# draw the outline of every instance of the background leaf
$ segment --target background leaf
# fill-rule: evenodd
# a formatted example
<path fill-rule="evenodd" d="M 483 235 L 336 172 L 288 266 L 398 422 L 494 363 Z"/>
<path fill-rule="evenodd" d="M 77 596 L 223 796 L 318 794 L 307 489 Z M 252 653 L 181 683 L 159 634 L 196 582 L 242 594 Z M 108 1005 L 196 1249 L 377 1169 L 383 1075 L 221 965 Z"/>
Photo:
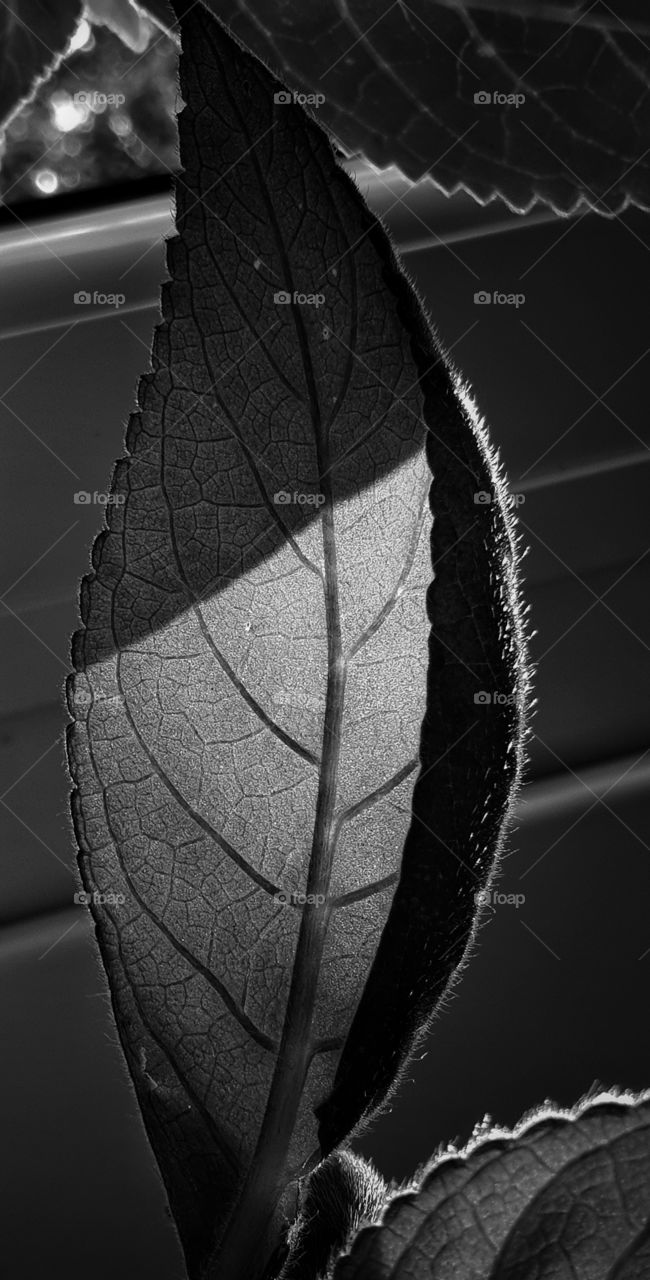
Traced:
<path fill-rule="evenodd" d="M 186 1252 L 190 1274 L 255 1280 L 295 1207 L 295 1181 L 331 1148 L 314 1110 L 326 1107 L 328 1134 L 352 1127 L 379 1102 L 465 951 L 473 925 L 475 893 L 490 873 L 520 761 L 524 676 L 512 537 L 504 488 L 476 415 L 441 353 L 384 233 L 335 159 L 328 139 L 258 63 L 196 4 L 183 25 L 181 152 L 184 173 L 177 183 L 177 236 L 170 241 L 162 318 L 112 485 L 107 528 L 94 543 L 93 572 L 81 585 L 82 630 L 74 638 L 69 756 L 76 787 L 72 806 L 80 855 L 124 1049 Z M 378 1044 L 361 1023 L 327 1109 L 341 1051 L 391 906 L 420 758 L 418 830 L 405 865 L 401 904 L 418 897 L 405 945 L 393 923 L 395 985 L 386 989 L 391 1008 L 406 980 L 413 996 L 385 1033 L 388 1057 L 365 1069 Z M 434 471 L 436 584 L 432 593 L 429 494 Z M 503 691 L 503 700 L 477 709 L 474 694 L 485 686 Z M 492 501 L 476 506 L 475 493 L 487 488 Z M 426 642 L 433 616 L 439 633 Z"/>
<path fill-rule="evenodd" d="M 361 1231 L 348 1256 L 340 1259 L 334 1271 L 335 1280 L 504 1280 L 638 1280 L 650 1274 L 650 1090 L 638 1096 L 601 1094 L 582 1103 L 572 1112 L 547 1108 L 525 1119 L 514 1132 L 484 1128 L 464 1151 L 445 1153 L 423 1174 L 418 1189 L 396 1196 L 385 1211 L 381 1225 Z"/>
<path fill-rule="evenodd" d="M 129 49 L 136 53 L 142 53 L 147 47 L 151 33 L 151 25 L 143 10 L 128 0 L 85 0 L 85 16 L 92 24 L 105 26 L 119 36 Z"/>
<path fill-rule="evenodd" d="M 539 200 L 565 214 L 582 204 L 606 214 L 617 214 L 630 203 L 650 209 L 650 43 L 650 18 L 641 0 L 613 0 L 612 4 L 550 0 L 415 0 L 387 5 L 381 0 L 355 0 L 343 6 L 329 0 L 313 5 L 287 0 L 279 7 L 274 0 L 208 0 L 210 9 L 296 92 L 324 95 L 318 117 L 349 153 L 361 153 L 379 167 L 395 164 L 413 181 L 427 175 L 448 195 L 462 187 L 483 203 L 497 196 L 520 212 Z M 520 104 L 475 102 L 475 94 L 525 95 Z M 159 21 L 173 21 L 168 0 L 148 0 L 148 8 Z"/>
<path fill-rule="evenodd" d="M 82 0 L 57 0 L 57 4 L 49 4 L 42 0 L 13 0 L 13 4 L 0 4 L 0 131 L 25 103 L 33 97 L 40 83 L 45 80 L 62 59 L 79 23 L 83 7 Z"/>

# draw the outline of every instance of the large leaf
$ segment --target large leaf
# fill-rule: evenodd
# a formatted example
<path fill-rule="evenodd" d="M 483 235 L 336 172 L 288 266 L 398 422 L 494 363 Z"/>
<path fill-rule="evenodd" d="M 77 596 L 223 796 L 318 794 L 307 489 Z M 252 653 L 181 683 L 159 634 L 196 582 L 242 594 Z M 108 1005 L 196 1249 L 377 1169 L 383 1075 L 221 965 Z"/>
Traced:
<path fill-rule="evenodd" d="M 317 115 L 351 153 L 360 152 L 378 166 L 394 164 L 415 181 L 427 173 L 446 194 L 463 187 L 482 202 L 498 196 L 520 212 L 541 200 L 564 214 L 583 204 L 604 213 L 619 213 L 629 202 L 650 209 L 650 18 L 645 0 L 612 0 L 607 5 L 587 0 L 410 0 L 410 4 L 386 4 L 384 0 L 319 1 L 291 0 L 209 0 L 209 7 L 296 92 L 322 96 Z M 162 23 L 173 20 L 168 0 L 145 0 L 149 9 Z"/>
<path fill-rule="evenodd" d="M 46 0 L 14 0 L 0 4 L 0 130 L 35 93 L 38 87 L 61 61 L 77 28 L 83 8 L 83 0 L 58 0 L 54 5 Z"/>
<path fill-rule="evenodd" d="M 74 637 L 69 748 L 81 869 L 111 985 L 118 1029 L 193 1276 L 256 1280 L 295 1204 L 294 1182 L 378 1104 L 464 955 L 472 931 L 476 892 L 489 877 L 519 767 L 525 682 L 511 530 L 505 492 L 476 414 L 437 347 L 413 290 L 355 186 L 337 165 L 328 139 L 297 105 L 275 100 L 282 87 L 197 4 L 183 23 L 180 134 L 183 175 L 177 182 L 177 236 L 170 240 L 160 326 L 112 485 L 107 527 L 93 546 L 93 571 L 81 586 L 82 630 Z M 367 1022 L 380 996 L 386 1002 L 380 1030 Z M 480 689 L 500 691 L 490 706 L 475 704 Z M 433 470 L 433 583 L 429 498 Z M 402 881 L 390 911 L 406 839 Z"/>
<path fill-rule="evenodd" d="M 418 1188 L 394 1198 L 384 1213 L 381 1225 L 360 1231 L 349 1255 L 338 1260 L 333 1280 L 645 1280 L 650 1273 L 650 1090 L 641 1096 L 605 1094 L 589 1099 L 572 1112 L 547 1108 L 526 1119 L 512 1132 L 484 1129 L 465 1151 L 445 1154 L 424 1175 Z"/>

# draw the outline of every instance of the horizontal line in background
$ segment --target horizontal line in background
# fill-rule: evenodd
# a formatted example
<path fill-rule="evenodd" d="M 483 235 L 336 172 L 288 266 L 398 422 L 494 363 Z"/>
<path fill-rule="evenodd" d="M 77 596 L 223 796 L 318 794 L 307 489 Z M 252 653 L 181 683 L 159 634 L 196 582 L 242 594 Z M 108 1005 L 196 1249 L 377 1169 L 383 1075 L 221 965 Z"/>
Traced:
<path fill-rule="evenodd" d="M 81 257 L 100 244 L 103 248 L 120 244 L 128 233 L 130 244 L 144 244 L 157 241 L 175 230 L 171 196 L 152 196 L 129 203 L 92 209 L 53 218 L 51 222 L 41 219 L 34 223 L 37 229 L 11 228 L 0 230 L 0 269 L 21 259 L 32 260 L 36 257 L 49 258 L 49 250 L 73 258 Z"/>
<path fill-rule="evenodd" d="M 0 924 L 0 965 L 33 957 L 33 953 L 42 954 L 51 949 L 53 959 L 56 955 L 55 948 L 58 940 L 62 942 L 67 931 L 70 938 L 86 935 L 90 936 L 92 925 L 90 914 L 84 906 L 67 903 L 59 907 Z"/>
<path fill-rule="evenodd" d="M 28 322 L 13 329 L 8 328 L 0 330 L 1 337 L 8 339 L 24 336 L 30 336 L 36 332 L 44 332 L 69 326 L 72 320 L 76 319 L 76 315 L 70 312 L 61 318 L 48 321 L 37 325 Z M 155 309 L 160 310 L 160 300 L 151 298 L 131 304 L 122 304 L 119 309 L 119 316 Z M 85 323 L 94 321 L 114 319 L 116 313 L 105 309 L 89 310 L 83 310 L 79 317 L 79 321 Z"/>
<path fill-rule="evenodd" d="M 509 487 L 521 493 L 536 492 L 562 484 L 581 480 L 588 477 L 606 474 L 650 462 L 650 449 L 642 449 L 625 455 L 603 458 L 565 469 L 545 472 L 538 479 L 524 480 L 509 479 Z"/>
<path fill-rule="evenodd" d="M 445 231 L 415 240 L 396 240 L 397 248 L 402 256 L 465 241 L 473 241 L 504 232 L 515 232 L 523 230 L 533 225 L 540 225 L 559 220 L 556 215 L 550 208 L 523 215 L 513 214 L 509 217 L 501 217 L 492 222 L 487 222 L 477 226 L 468 226 L 454 230 Z M 572 215 L 564 221 L 569 221 Z M 516 217 L 519 221 L 512 221 Z"/>
<path fill-rule="evenodd" d="M 513 818 L 518 826 L 525 826 L 539 821 L 566 815 L 570 811 L 590 808 L 596 798 L 600 799 L 607 793 L 608 805 L 642 791 L 647 795 L 650 787 L 650 748 L 647 756 L 640 758 L 641 752 L 586 766 L 576 766 L 571 772 L 561 771 L 529 784 L 524 789 L 514 811 Z"/>

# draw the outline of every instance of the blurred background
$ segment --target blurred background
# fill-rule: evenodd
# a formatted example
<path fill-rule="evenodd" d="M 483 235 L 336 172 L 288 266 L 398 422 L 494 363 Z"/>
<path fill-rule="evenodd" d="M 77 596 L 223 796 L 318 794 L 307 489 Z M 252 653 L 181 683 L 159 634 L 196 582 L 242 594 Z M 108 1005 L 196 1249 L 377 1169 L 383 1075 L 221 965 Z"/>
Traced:
<path fill-rule="evenodd" d="M 156 175 L 168 175 L 177 162 L 177 136 L 175 120 L 178 49 L 173 40 L 151 25 L 151 36 L 143 53 L 135 54 L 113 31 L 82 18 L 68 54 L 29 104 L 14 117 L 3 136 L 0 175 L 0 195 L 3 205 L 19 206 L 27 202 L 102 188 L 112 189 Z M 93 87 L 84 94 L 84 85 Z"/>
<path fill-rule="evenodd" d="M 405 1178 L 442 1143 L 466 1140 L 485 1114 L 506 1125 L 548 1097 L 565 1106 L 600 1084 L 637 1088 L 650 1084 L 650 1040 L 645 1009 L 650 959 L 648 688 L 648 329 L 650 221 L 636 209 L 611 219 L 583 212 L 562 220 L 543 208 L 518 216 L 497 201 L 483 208 L 463 193 L 447 199 L 427 180 L 412 186 L 393 169 L 378 173 L 357 157 L 345 163 L 389 228 L 445 346 L 471 385 L 508 472 L 526 555 L 524 567 L 532 620 L 537 699 L 527 777 L 498 887 L 472 960 L 388 1111 L 358 1143 L 388 1177 Z M 45 1272 L 77 1280 L 110 1280 L 117 1273 L 145 1280 L 183 1280 L 183 1264 L 119 1049 L 86 909 L 73 903 L 77 882 L 63 744 L 70 635 L 78 625 L 77 587 L 104 516 L 100 504 L 75 502 L 75 492 L 105 493 L 149 350 L 164 270 L 163 238 L 172 228 L 171 174 L 175 166 L 176 47 L 158 31 L 137 55 L 108 30 L 81 22 L 72 53 L 8 129 L 0 174 L 0 423 L 3 441 L 1 634 L 4 670 L 0 724 L 2 864 L 0 906 L 0 1018 L 3 1029 L 3 1257 L 7 1280 L 35 1280 Z M 120 306 L 76 307 L 75 290 L 124 294 Z M 477 305 L 477 291 L 523 296 L 518 305 Z M 74 102 L 81 81 L 94 87 L 93 104 Z"/>

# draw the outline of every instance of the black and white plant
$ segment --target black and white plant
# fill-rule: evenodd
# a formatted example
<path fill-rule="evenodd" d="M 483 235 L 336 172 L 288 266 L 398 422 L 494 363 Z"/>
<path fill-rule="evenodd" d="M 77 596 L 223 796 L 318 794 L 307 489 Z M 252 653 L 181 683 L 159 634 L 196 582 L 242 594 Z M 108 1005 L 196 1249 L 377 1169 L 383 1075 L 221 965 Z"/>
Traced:
<path fill-rule="evenodd" d="M 639 140 L 648 105 L 638 96 L 635 117 L 618 110 L 637 49 L 599 6 L 587 6 L 571 43 L 573 80 L 598 57 L 626 69 L 613 85 L 593 70 L 589 120 L 578 93 L 566 93 L 554 160 L 545 141 L 558 77 L 547 65 L 521 81 L 521 38 L 526 60 L 567 17 L 568 5 L 434 1 L 424 14 L 396 4 L 384 28 L 340 62 L 317 121 L 295 97 L 310 94 L 363 17 L 345 5 L 332 26 L 333 5 L 248 8 L 212 2 L 231 32 L 199 3 L 177 9 L 181 42 L 180 172 L 175 180 L 176 234 L 168 243 L 161 319 L 112 481 L 112 499 L 81 590 L 81 628 L 74 637 L 68 744 L 80 872 L 90 899 L 119 1035 L 193 1280 L 435 1280 L 634 1279 L 650 1272 L 650 1094 L 601 1093 L 565 1112 L 546 1106 L 510 1132 L 480 1127 L 469 1147 L 440 1151 L 406 1188 L 390 1187 L 349 1145 L 387 1103 L 472 949 L 483 899 L 496 871 L 522 771 L 530 687 L 515 524 L 504 475 L 469 390 L 436 339 L 432 323 L 383 229 L 338 161 L 345 147 L 419 178 L 454 136 L 459 143 L 432 171 L 437 183 L 524 208 L 539 198 L 565 214 L 582 202 L 613 213 L 630 201 L 648 208 L 647 164 Z M 485 113 L 470 144 L 462 142 L 472 94 L 496 65 L 516 91 L 534 91 L 538 141 L 505 132 L 499 113 Z M 48 70 L 42 51 L 9 22 L 5 8 L 5 117 Z M 91 5 L 91 15 L 128 34 L 145 16 L 125 2 Z M 48 48 L 63 51 L 82 7 L 72 2 L 48 19 Z M 174 23 L 167 5 L 148 5 L 158 22 Z M 475 697 L 487 687 L 500 693 L 486 708 Z M 441 73 L 455 66 L 453 92 Z"/>

